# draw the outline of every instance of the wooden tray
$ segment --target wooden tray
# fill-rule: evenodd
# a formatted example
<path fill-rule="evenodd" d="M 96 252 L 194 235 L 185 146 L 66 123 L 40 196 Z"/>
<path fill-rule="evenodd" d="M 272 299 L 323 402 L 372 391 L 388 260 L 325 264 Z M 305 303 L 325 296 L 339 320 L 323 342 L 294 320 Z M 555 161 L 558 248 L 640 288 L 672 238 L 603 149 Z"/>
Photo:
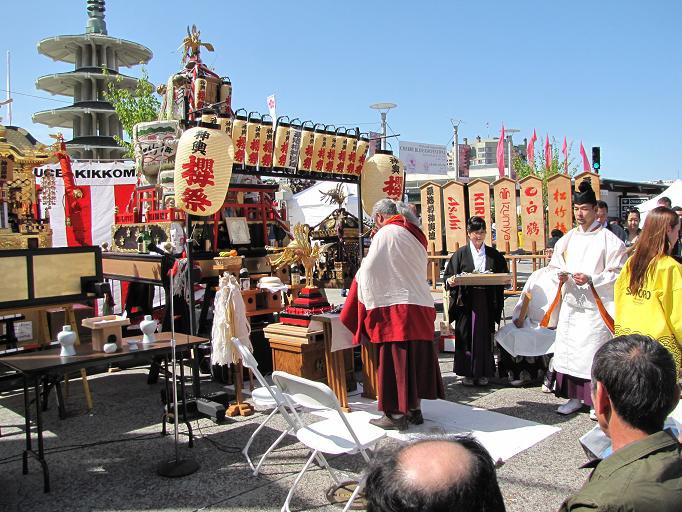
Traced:
<path fill-rule="evenodd" d="M 493 286 L 506 285 L 511 283 L 511 274 L 505 273 L 492 273 L 488 274 L 469 274 L 455 277 L 455 285 L 462 286 Z"/>

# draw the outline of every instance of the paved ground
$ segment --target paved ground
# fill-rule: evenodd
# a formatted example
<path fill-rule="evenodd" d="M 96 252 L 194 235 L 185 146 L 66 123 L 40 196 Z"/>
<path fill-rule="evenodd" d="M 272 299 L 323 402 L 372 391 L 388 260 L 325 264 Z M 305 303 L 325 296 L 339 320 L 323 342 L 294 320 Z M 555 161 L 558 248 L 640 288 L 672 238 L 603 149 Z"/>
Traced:
<path fill-rule="evenodd" d="M 0 395 L 0 510 L 80 511 L 193 510 L 279 510 L 296 473 L 300 470 L 307 453 L 292 437 L 286 440 L 267 462 L 260 477 L 253 477 L 240 451 L 249 436 L 265 417 L 262 413 L 216 426 L 208 418 L 192 422 L 197 437 L 195 448 L 188 450 L 183 438 L 182 453 L 188 453 L 202 464 L 200 470 L 189 477 L 173 480 L 156 476 L 156 466 L 173 455 L 172 437 L 159 437 L 161 408 L 159 394 L 162 384 L 147 385 L 144 368 L 94 376 L 91 386 L 94 394 L 95 410 L 93 415 L 78 415 L 59 421 L 54 402 L 45 415 L 46 445 L 53 491 L 43 495 L 40 469 L 36 460 L 29 461 L 29 475 L 21 475 L 22 425 L 23 400 L 20 393 L 7 392 Z M 540 392 L 539 388 L 513 389 L 500 387 L 465 388 L 453 374 L 451 355 L 443 354 L 441 360 L 448 400 L 471 404 L 505 414 L 561 427 L 561 431 L 509 460 L 497 473 L 509 512 L 557 510 L 564 497 L 579 489 L 588 473 L 578 468 L 586 459 L 576 440 L 594 425 L 584 412 L 568 419 L 555 414 L 558 399 Z M 293 503 L 293 510 L 340 510 L 327 504 L 324 491 L 332 482 L 324 470 L 316 468 L 308 474 Z M 256 440 L 251 453 L 262 453 L 278 434 L 284 424 L 276 419 Z M 72 382 L 68 408 L 77 414 L 84 409 L 82 387 Z M 341 470 L 356 472 L 362 469 L 361 458 L 335 458 L 331 465 Z"/>

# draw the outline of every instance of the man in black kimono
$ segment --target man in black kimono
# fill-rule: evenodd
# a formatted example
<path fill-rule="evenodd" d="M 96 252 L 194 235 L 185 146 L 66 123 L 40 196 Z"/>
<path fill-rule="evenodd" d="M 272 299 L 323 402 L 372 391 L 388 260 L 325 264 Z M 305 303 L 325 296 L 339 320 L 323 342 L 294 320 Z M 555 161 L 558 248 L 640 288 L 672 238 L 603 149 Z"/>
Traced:
<path fill-rule="evenodd" d="M 474 216 L 467 220 L 468 244 L 457 251 L 451 258 L 446 267 L 444 275 L 445 285 L 450 294 L 449 320 L 455 323 L 455 345 L 454 372 L 463 377 L 463 385 L 487 385 L 490 377 L 494 375 L 493 340 L 492 336 L 495 331 L 495 325 L 500 320 L 504 305 L 504 286 L 454 286 L 454 276 L 463 273 L 485 272 L 508 273 L 508 267 L 503 255 L 493 248 L 485 245 L 486 225 L 482 217 Z"/>

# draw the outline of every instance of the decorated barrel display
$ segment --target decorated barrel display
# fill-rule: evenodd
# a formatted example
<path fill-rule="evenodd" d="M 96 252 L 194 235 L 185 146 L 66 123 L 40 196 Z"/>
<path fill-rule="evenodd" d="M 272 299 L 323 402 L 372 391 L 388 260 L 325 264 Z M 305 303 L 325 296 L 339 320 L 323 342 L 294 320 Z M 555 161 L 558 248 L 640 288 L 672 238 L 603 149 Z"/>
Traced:
<path fill-rule="evenodd" d="M 366 214 L 371 215 L 372 209 L 376 202 L 384 198 L 389 198 L 395 200 L 401 200 L 403 196 L 404 184 L 404 164 L 389 150 L 378 150 L 372 157 L 366 160 L 361 176 L 362 200 L 362 207 Z"/>
<path fill-rule="evenodd" d="M 190 214 L 202 216 L 208 216 L 220 210 L 224 202 L 231 177 L 235 151 L 235 147 L 230 137 L 225 133 L 217 129 L 201 125 L 185 131 L 179 141 L 175 162 L 174 179 L 175 203 L 178 208 Z"/>

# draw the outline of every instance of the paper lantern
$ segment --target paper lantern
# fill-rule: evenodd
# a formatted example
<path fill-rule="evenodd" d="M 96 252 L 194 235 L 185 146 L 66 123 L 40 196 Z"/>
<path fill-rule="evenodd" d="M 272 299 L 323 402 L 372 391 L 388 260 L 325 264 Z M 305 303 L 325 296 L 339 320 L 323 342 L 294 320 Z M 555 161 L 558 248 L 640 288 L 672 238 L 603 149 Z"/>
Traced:
<path fill-rule="evenodd" d="M 357 148 L 359 140 L 359 136 L 357 133 L 349 136 L 347 147 L 347 153 L 344 165 L 345 173 L 351 175 L 355 174 L 355 163 L 357 155 Z"/>
<path fill-rule="evenodd" d="M 339 175 L 345 174 L 345 167 L 348 149 L 349 137 L 345 134 L 336 134 L 336 154 L 334 162 L 334 173 Z"/>
<path fill-rule="evenodd" d="M 232 134 L 232 119 L 227 116 L 218 116 L 217 123 L 220 127 L 219 129 L 225 133 L 231 136 Z"/>
<path fill-rule="evenodd" d="M 231 112 L 232 88 L 232 85 L 229 77 L 222 77 L 219 92 L 219 103 L 218 110 L 220 114 L 225 115 L 229 115 Z"/>
<path fill-rule="evenodd" d="M 311 171 L 313 165 L 314 149 L 314 127 L 309 127 L 305 126 L 306 123 L 310 123 L 310 120 L 303 123 L 301 131 L 301 137 L 298 167 L 299 171 Z"/>
<path fill-rule="evenodd" d="M 190 214 L 201 216 L 209 216 L 222 208 L 229 185 L 235 153 L 235 147 L 229 135 L 217 129 L 203 127 L 195 127 L 184 132 L 180 139 L 176 155 L 174 175 L 175 202 L 178 208 Z"/>
<path fill-rule="evenodd" d="M 325 168 L 325 163 L 327 156 L 327 151 L 329 147 L 330 132 L 325 129 L 318 129 L 314 134 L 313 157 L 313 164 L 311 170 L 318 172 L 324 172 Z"/>
<path fill-rule="evenodd" d="M 261 121 L 262 126 L 261 129 L 260 144 L 261 144 L 258 163 L 260 168 L 271 168 L 273 165 L 273 154 L 274 134 L 272 121 L 266 121 L 264 118 L 270 115 L 265 115 Z"/>
<path fill-rule="evenodd" d="M 206 102 L 207 85 L 207 80 L 203 78 L 197 78 L 194 82 L 194 89 L 193 87 L 194 99 L 193 112 L 195 112 L 202 108 Z"/>
<path fill-rule="evenodd" d="M 358 142 L 356 153 L 356 157 L 354 167 L 354 174 L 359 175 L 363 172 L 363 168 L 365 164 L 365 161 L 369 147 L 369 138 L 366 136 L 361 136 Z"/>
<path fill-rule="evenodd" d="M 324 165 L 324 172 L 329 173 L 335 173 L 335 164 L 337 149 L 336 143 L 337 145 L 336 131 L 327 131 L 328 138 L 327 141 L 327 151 L 325 156 Z"/>
<path fill-rule="evenodd" d="M 248 118 L 247 124 L 246 147 L 246 153 L 245 164 L 247 169 L 255 170 L 258 164 L 261 145 L 261 136 L 262 124 L 259 117 L 252 117 L 252 114 L 258 114 L 254 112 L 250 112 Z"/>
<path fill-rule="evenodd" d="M 247 116 L 243 115 L 236 115 L 232 123 L 232 139 L 235 146 L 234 163 L 243 166 L 245 162 L 247 131 Z"/>
<path fill-rule="evenodd" d="M 362 207 L 366 214 L 371 215 L 372 209 L 375 203 L 381 199 L 386 198 L 397 200 L 402 200 L 404 188 L 404 164 L 388 150 L 378 150 L 374 155 L 365 162 L 361 177 L 362 201 Z"/>

